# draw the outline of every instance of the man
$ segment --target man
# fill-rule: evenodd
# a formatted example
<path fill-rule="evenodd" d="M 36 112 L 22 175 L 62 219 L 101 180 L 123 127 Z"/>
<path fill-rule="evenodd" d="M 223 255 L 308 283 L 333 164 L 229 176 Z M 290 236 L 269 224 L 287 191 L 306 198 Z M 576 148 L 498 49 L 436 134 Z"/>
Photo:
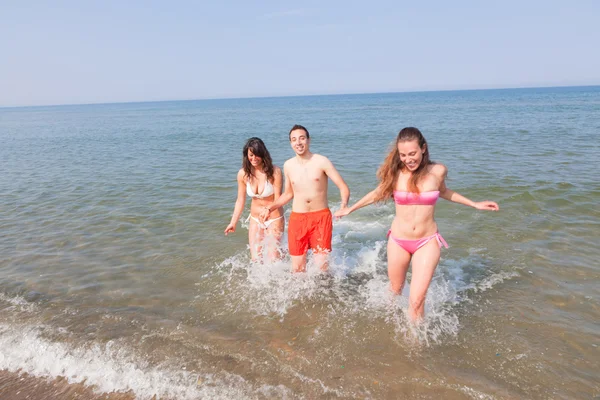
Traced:
<path fill-rule="evenodd" d="M 326 157 L 310 152 L 310 136 L 308 130 L 300 125 L 294 125 L 289 133 L 290 144 L 296 155 L 284 163 L 285 191 L 279 198 L 270 205 L 264 208 L 260 215 L 261 222 L 268 219 L 270 211 L 280 208 L 293 198 L 292 211 L 288 225 L 288 244 L 294 272 L 305 272 L 307 250 L 312 249 L 315 263 L 323 271 L 327 270 L 327 260 L 328 254 L 331 250 L 332 228 L 332 215 L 328 207 L 327 193 L 328 189 L 328 179 L 331 179 L 340 191 L 342 209 L 346 207 L 350 196 L 349 188 L 331 162 Z"/>

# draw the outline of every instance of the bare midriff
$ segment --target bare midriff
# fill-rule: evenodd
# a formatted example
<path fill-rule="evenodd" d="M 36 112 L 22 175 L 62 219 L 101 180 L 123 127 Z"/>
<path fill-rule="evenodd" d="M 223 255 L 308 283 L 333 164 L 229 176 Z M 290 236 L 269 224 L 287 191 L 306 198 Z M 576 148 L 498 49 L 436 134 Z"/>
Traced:
<path fill-rule="evenodd" d="M 438 230 L 437 224 L 434 219 L 434 205 L 396 205 L 396 214 L 391 227 L 393 236 L 397 238 L 415 240 L 435 234 Z"/>
<path fill-rule="evenodd" d="M 260 213 L 265 207 L 270 205 L 274 200 L 274 195 L 268 197 L 259 199 L 257 198 L 253 198 L 251 204 L 251 215 L 256 218 L 258 218 Z M 279 217 L 283 215 L 283 208 L 272 209 L 270 212 L 269 219 L 274 219 Z"/>
<path fill-rule="evenodd" d="M 292 212 L 303 213 L 317 211 L 328 208 L 327 194 L 328 184 L 328 180 L 324 173 L 321 177 L 313 180 L 301 179 L 291 182 L 294 190 L 294 196 L 292 206 Z"/>

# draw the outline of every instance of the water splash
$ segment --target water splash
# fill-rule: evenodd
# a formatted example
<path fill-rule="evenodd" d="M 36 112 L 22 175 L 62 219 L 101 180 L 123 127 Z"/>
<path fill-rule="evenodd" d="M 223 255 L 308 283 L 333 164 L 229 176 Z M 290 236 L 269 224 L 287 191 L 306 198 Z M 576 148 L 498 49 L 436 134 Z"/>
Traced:
<path fill-rule="evenodd" d="M 464 302 L 469 300 L 469 295 L 485 290 L 515 275 L 510 272 L 494 272 L 486 255 L 486 249 L 472 248 L 467 257 L 459 259 L 442 259 L 429 288 L 425 308 L 426 318 L 416 327 L 407 316 L 410 271 L 403 292 L 399 297 L 390 294 L 387 270 L 385 234 L 393 215 L 381 212 L 385 207 L 375 207 L 369 220 L 344 219 L 335 221 L 333 236 L 333 250 L 330 255 L 328 272 L 324 274 L 314 265 L 309 254 L 306 273 L 297 274 L 291 273 L 291 259 L 282 248 L 283 259 L 275 261 L 264 259 L 252 263 L 245 251 L 228 258 L 214 267 L 214 274 L 221 276 L 212 295 L 222 296 L 222 302 L 230 313 L 242 312 L 265 316 L 278 316 L 282 321 L 295 307 L 309 307 L 315 304 L 326 304 L 331 320 L 323 322 L 321 333 L 330 325 L 342 324 L 351 327 L 353 319 L 362 318 L 372 322 L 382 320 L 395 331 L 397 342 L 427 346 L 443 343 L 446 337 L 455 337 L 460 329 L 459 313 Z"/>

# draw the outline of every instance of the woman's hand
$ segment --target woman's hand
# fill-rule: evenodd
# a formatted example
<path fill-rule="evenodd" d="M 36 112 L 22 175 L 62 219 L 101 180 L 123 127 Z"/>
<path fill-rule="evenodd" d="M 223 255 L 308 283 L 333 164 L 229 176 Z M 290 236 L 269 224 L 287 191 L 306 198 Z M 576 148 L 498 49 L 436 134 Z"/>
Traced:
<path fill-rule="evenodd" d="M 483 201 L 481 202 L 476 202 L 474 207 L 477 209 L 482 210 L 493 211 L 497 211 L 500 209 L 499 208 L 498 204 L 492 201 Z"/>
<path fill-rule="evenodd" d="M 341 218 L 351 213 L 351 211 L 349 207 L 344 207 L 335 212 L 334 215 L 337 218 Z"/>
<path fill-rule="evenodd" d="M 230 223 L 226 228 L 224 232 L 226 236 L 229 233 L 234 233 L 235 231 L 235 224 Z"/>

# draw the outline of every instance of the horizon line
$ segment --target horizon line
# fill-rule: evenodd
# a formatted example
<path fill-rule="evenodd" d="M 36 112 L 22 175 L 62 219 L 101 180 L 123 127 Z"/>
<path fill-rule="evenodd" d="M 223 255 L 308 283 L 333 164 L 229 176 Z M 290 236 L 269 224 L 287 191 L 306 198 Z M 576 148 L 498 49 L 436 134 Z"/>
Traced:
<path fill-rule="evenodd" d="M 122 101 L 106 102 L 61 103 L 51 104 L 24 105 L 10 106 L 0 106 L 0 110 L 4 109 L 17 108 L 52 107 L 84 106 L 103 105 L 135 104 L 177 102 L 209 101 L 220 100 L 239 100 L 262 99 L 305 97 L 334 96 L 368 95 L 379 94 L 422 93 L 445 92 L 457 92 L 480 91 L 527 89 L 577 88 L 594 87 L 599 87 L 600 84 L 591 84 L 589 85 L 560 85 L 538 86 L 521 86 L 499 87 L 481 88 L 459 89 L 434 89 L 412 90 L 387 91 L 377 92 L 358 92 L 336 93 L 304 94 L 276 95 L 252 96 L 216 97 L 181 99 L 155 100 Z"/>

